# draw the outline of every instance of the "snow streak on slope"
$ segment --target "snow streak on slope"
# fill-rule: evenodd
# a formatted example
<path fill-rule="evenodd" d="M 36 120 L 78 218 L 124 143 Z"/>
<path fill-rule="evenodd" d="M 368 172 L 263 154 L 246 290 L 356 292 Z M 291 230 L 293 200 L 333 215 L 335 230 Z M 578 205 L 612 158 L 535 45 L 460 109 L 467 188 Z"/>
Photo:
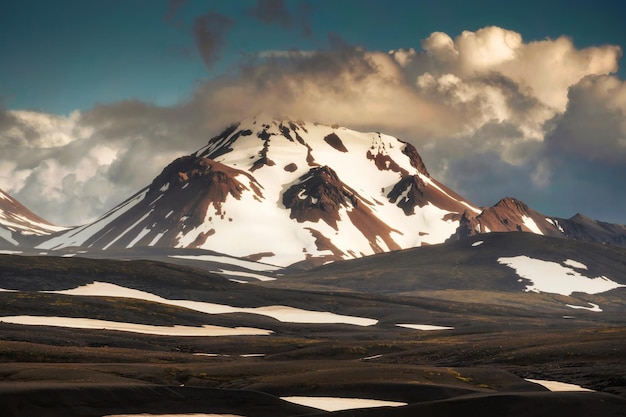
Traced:
<path fill-rule="evenodd" d="M 108 212 L 93 223 L 71 230 L 60 236 L 51 239 L 37 246 L 37 249 L 56 249 L 64 247 L 81 246 L 91 237 L 100 232 L 107 233 L 106 229 L 116 219 L 125 213 L 145 198 L 146 191 L 143 191 L 132 197 L 114 209 Z"/>
<path fill-rule="evenodd" d="M 29 210 L 2 190 L 0 190 L 0 239 L 16 246 L 20 244 L 13 234 L 41 236 L 68 229 L 65 227 L 54 226 Z"/>
<path fill-rule="evenodd" d="M 26 316 L 0 316 L 0 322 L 15 324 L 43 326 L 66 327 L 70 328 L 91 329 L 121 331 L 155 335 L 182 336 L 238 336 L 242 335 L 255 336 L 259 336 L 272 334 L 273 332 L 269 330 L 245 327 L 240 327 L 232 328 L 220 326 L 208 325 L 197 327 L 177 325 L 169 326 L 161 326 L 101 320 L 84 318 L 45 316 Z"/>
<path fill-rule="evenodd" d="M 148 187 L 92 224 L 68 232 L 39 246 L 42 250 L 81 245 L 101 249 L 151 246 L 207 249 L 282 266 L 313 258 L 319 263 L 428 244 L 442 243 L 456 231 L 462 212 L 469 211 L 475 215 L 479 210 L 431 177 L 414 147 L 393 137 L 375 132 L 366 133 L 309 123 L 276 120 L 258 117 L 246 120 L 227 129 L 194 154 L 174 160 Z"/>

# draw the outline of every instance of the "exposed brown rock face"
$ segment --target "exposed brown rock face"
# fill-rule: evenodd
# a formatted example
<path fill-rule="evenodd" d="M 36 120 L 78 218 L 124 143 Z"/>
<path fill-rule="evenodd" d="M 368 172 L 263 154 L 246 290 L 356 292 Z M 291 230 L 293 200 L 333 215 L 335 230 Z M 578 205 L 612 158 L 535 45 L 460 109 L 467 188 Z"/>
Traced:
<path fill-rule="evenodd" d="M 541 228 L 540 224 L 545 222 L 545 217 L 531 209 L 525 204 L 519 200 L 508 197 L 501 200 L 494 206 L 482 212 L 477 218 L 483 229 L 486 227 L 492 231 L 531 231 L 524 224 L 523 217 L 540 220 L 536 225 Z"/>
<path fill-rule="evenodd" d="M 273 161 L 267 156 L 270 142 L 269 138 L 264 141 L 263 147 L 259 154 L 260 158 L 254 162 L 253 166 L 250 169 L 251 173 L 258 169 L 266 165 L 271 166 L 275 165 L 275 162 Z"/>
<path fill-rule="evenodd" d="M 406 175 L 399 182 L 395 184 L 393 188 L 388 195 L 389 201 L 398 205 L 403 210 L 406 215 L 411 215 L 415 213 L 415 207 L 417 206 L 422 207 L 428 203 L 428 201 L 424 199 L 424 193 L 426 186 L 424 182 L 420 179 L 418 175 Z M 398 201 L 398 200 L 402 195 L 403 197 Z"/>
<path fill-rule="evenodd" d="M 377 168 L 382 171 L 388 170 L 401 173 L 402 176 L 407 176 L 408 172 L 404 169 L 399 166 L 388 154 L 384 154 L 379 152 L 375 154 L 369 149 L 366 155 L 369 160 L 373 160 Z"/>
<path fill-rule="evenodd" d="M 206 148 L 199 156 L 214 159 L 233 150 L 230 145 L 232 145 L 240 136 L 244 136 L 252 134 L 252 132 L 248 130 L 239 132 L 231 138 L 228 137 L 238 128 L 239 124 L 238 123 L 232 125 L 227 128 L 220 134 L 210 139 Z"/>
<path fill-rule="evenodd" d="M 456 240 L 472 236 L 481 232 L 480 224 L 475 215 L 467 211 L 464 211 L 461 216 L 459 220 L 459 226 L 455 234 L 448 240 Z"/>
<path fill-rule="evenodd" d="M 392 232 L 401 233 L 393 229 L 374 215 L 370 209 L 365 204 L 360 204 L 353 210 L 348 211 L 348 215 L 351 221 L 354 225 L 368 240 L 369 245 L 376 254 L 387 251 L 379 245 L 378 238 L 380 238 L 390 250 L 400 250 L 401 248 L 391 237 Z"/>
<path fill-rule="evenodd" d="M 386 250 L 380 246 L 378 239 L 380 238 L 390 250 L 396 250 L 401 248 L 391 237 L 391 232 L 397 232 L 375 216 L 361 197 L 342 182 L 331 168 L 326 166 L 317 168 L 312 168 L 309 173 L 301 177 L 301 182 L 289 188 L 283 195 L 283 204 L 291 210 L 290 217 L 300 222 L 310 221 L 315 222 L 322 220 L 338 231 L 337 223 L 340 219 L 339 210 L 344 207 L 351 222 L 367 239 L 374 252 L 382 252 Z M 320 250 L 319 244 L 324 244 L 323 248 L 333 251 L 335 255 L 340 256 L 345 255 L 333 246 L 329 246 L 331 240 L 316 231 L 316 241 Z"/>
<path fill-rule="evenodd" d="M 409 157 L 410 162 L 412 166 L 416 168 L 419 172 L 429 177 L 431 177 L 427 170 L 425 165 L 422 160 L 417 150 L 414 146 L 407 142 L 403 142 L 405 146 L 402 152 Z"/>
<path fill-rule="evenodd" d="M 167 167 L 163 171 L 153 182 L 148 189 L 150 193 L 158 192 L 165 184 L 177 184 L 181 186 L 188 182 L 190 188 L 202 191 L 202 198 L 214 205 L 219 214 L 221 203 L 225 202 L 228 195 L 240 200 L 241 192 L 249 189 L 234 177 L 244 175 L 254 183 L 254 178 L 249 174 L 245 172 L 220 163 L 208 158 L 192 156 L 180 157 Z M 263 197 L 259 187 L 254 190 L 258 197 Z"/>
<path fill-rule="evenodd" d="M 341 206 L 347 207 L 356 205 L 356 198 L 346 191 L 343 184 L 332 169 L 327 166 L 311 168 L 308 173 L 300 178 L 301 182 L 292 186 L 284 192 L 282 200 L 286 208 L 291 209 L 290 217 L 300 222 L 310 221 L 315 222 L 322 220 L 336 229 L 339 218 L 339 210 Z"/>
<path fill-rule="evenodd" d="M 259 261 L 266 257 L 271 257 L 275 255 L 273 252 L 261 252 L 259 253 L 251 254 L 244 257 L 243 258 L 254 262 Z"/>
<path fill-rule="evenodd" d="M 535 223 L 537 227 L 544 235 L 558 237 L 563 237 L 563 233 L 559 229 L 557 225 L 548 221 L 544 215 L 535 211 L 519 200 L 514 198 L 506 197 L 493 206 L 484 210 L 478 215 L 467 211 L 462 214 L 460 221 L 460 225 L 452 239 L 456 239 L 474 235 L 479 233 L 496 232 L 507 232 L 516 231 L 533 232 L 526 223 L 530 220 Z"/>
<path fill-rule="evenodd" d="M 289 140 L 289 141 L 293 142 L 294 140 L 290 133 L 290 128 L 282 123 L 280 123 L 279 126 L 279 130 L 283 136 Z"/>
<path fill-rule="evenodd" d="M 288 165 L 284 166 L 284 170 L 288 172 L 295 172 L 297 169 L 297 165 L 294 163 L 289 163 Z"/>
<path fill-rule="evenodd" d="M 311 234 L 315 239 L 315 244 L 317 249 L 321 251 L 327 250 L 331 252 L 333 256 L 327 258 L 327 260 L 341 260 L 344 254 L 339 248 L 332 244 L 331 240 L 318 231 L 310 227 L 306 228 Z M 306 257 L 310 259 L 310 255 Z"/>
<path fill-rule="evenodd" d="M 109 243 L 106 235 L 117 236 L 122 235 L 111 247 L 124 247 L 145 228 L 150 230 L 145 236 L 135 243 L 137 246 L 148 245 L 157 235 L 162 234 L 155 246 L 173 247 L 177 244 L 179 234 L 193 229 L 203 224 L 205 220 L 212 221 L 213 216 L 223 219 L 227 216 L 222 205 L 228 198 L 241 199 L 243 192 L 251 192 L 258 201 L 264 198 L 261 189 L 250 173 L 227 166 L 208 158 L 191 155 L 176 159 L 161 172 L 147 189 L 146 197 L 138 204 L 115 220 L 111 227 L 96 234 L 86 242 L 86 246 L 103 247 Z M 213 228 L 206 232 L 200 233 L 188 247 L 200 247 L 216 232 Z M 136 221 L 144 213 L 149 213 L 141 222 Z M 239 180 L 243 177 L 249 180 L 247 185 Z M 212 207 L 215 213 L 208 213 Z"/>
<path fill-rule="evenodd" d="M 199 234 L 198 235 L 196 239 L 191 243 L 189 247 L 193 248 L 197 248 L 202 246 L 205 243 L 209 236 L 215 234 L 215 229 L 211 229 L 207 232 L 203 232 Z"/>
<path fill-rule="evenodd" d="M 324 137 L 324 141 L 337 150 L 341 152 L 348 152 L 347 148 L 345 146 L 341 140 L 335 133 L 332 133 Z"/>

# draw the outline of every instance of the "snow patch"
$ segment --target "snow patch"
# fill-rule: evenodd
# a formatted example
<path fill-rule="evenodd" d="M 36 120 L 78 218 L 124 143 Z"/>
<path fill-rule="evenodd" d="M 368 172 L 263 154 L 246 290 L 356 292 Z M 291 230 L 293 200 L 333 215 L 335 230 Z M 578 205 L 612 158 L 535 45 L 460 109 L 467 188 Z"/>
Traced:
<path fill-rule="evenodd" d="M 145 198 L 148 190 L 146 189 L 129 199 L 121 205 L 110 211 L 105 214 L 93 223 L 70 230 L 63 234 L 46 241 L 37 246 L 36 249 L 58 249 L 71 246 L 81 246 L 91 237 L 105 228 L 126 212 L 139 203 Z"/>
<path fill-rule="evenodd" d="M 9 255 L 18 255 L 23 253 L 23 251 L 5 250 L 0 250 L 0 254 Z"/>
<path fill-rule="evenodd" d="M 535 221 L 531 218 L 527 216 L 523 215 L 522 219 L 524 226 L 534 233 L 536 234 L 543 235 L 543 233 L 537 225 Z"/>
<path fill-rule="evenodd" d="M 192 260 L 214 262 L 235 265 L 251 270 L 260 271 L 274 271 L 282 268 L 280 267 L 272 265 L 259 263 L 226 256 L 206 255 L 169 255 L 169 257 Z"/>
<path fill-rule="evenodd" d="M 178 325 L 170 326 L 160 326 L 139 324 L 82 318 L 47 316 L 24 316 L 10 316 L 0 317 L 0 322 L 15 324 L 47 326 L 87 329 L 112 330 L 155 335 L 180 336 L 209 336 L 268 335 L 274 333 L 269 330 L 243 327 L 231 328 L 219 326 L 205 325 L 201 327 L 183 326 Z"/>
<path fill-rule="evenodd" d="M 408 405 L 407 403 L 401 402 L 390 401 L 370 399 L 331 397 L 318 397 L 296 396 L 291 396 L 287 397 L 279 397 L 283 400 L 297 404 L 312 407 L 331 412 L 336 411 L 364 408 L 385 407 L 396 407 Z"/>
<path fill-rule="evenodd" d="M 566 306 L 575 309 L 582 309 L 594 312 L 600 312 L 604 311 L 599 307 L 599 305 L 592 303 L 589 302 L 588 304 L 592 307 L 581 306 L 566 304 Z"/>
<path fill-rule="evenodd" d="M 584 391 L 589 392 L 594 390 L 587 389 L 582 387 L 578 385 L 560 382 L 548 380 L 526 379 L 526 381 L 537 384 L 543 386 L 551 391 Z"/>
<path fill-rule="evenodd" d="M 565 233 L 562 227 L 559 225 L 558 220 L 554 219 L 546 218 L 546 222 L 547 221 L 556 227 L 563 233 Z"/>
<path fill-rule="evenodd" d="M 587 270 L 588 269 L 586 265 L 574 260 L 568 259 L 564 261 L 563 264 L 570 266 L 574 268 Z"/>
<path fill-rule="evenodd" d="M 118 235 L 105 246 L 104 245 L 103 250 L 106 250 L 124 236 L 133 229 L 140 223 L 144 221 L 152 212 L 154 210 L 150 210 L 149 212 L 145 214 L 128 228 L 123 232 Z"/>
<path fill-rule="evenodd" d="M 235 276 L 246 277 L 254 278 L 260 281 L 271 281 L 276 280 L 276 278 L 270 277 L 264 275 L 238 271 L 224 270 L 220 269 L 216 271 L 213 272 L 220 274 Z"/>
<path fill-rule="evenodd" d="M 520 277 L 530 280 L 532 284 L 526 285 L 525 292 L 540 292 L 554 293 L 568 296 L 575 292 L 583 292 L 589 294 L 596 294 L 606 292 L 619 287 L 625 287 L 625 285 L 619 284 L 603 276 L 599 277 L 591 278 L 581 275 L 579 272 L 555 262 L 540 260 L 532 258 L 523 255 L 514 257 L 504 257 L 498 258 L 498 263 L 505 265 L 515 270 Z"/>
<path fill-rule="evenodd" d="M 152 230 L 148 228 L 144 228 L 126 247 L 127 248 L 131 248 L 145 236 Z"/>
<path fill-rule="evenodd" d="M 381 354 L 377 354 L 377 355 L 370 356 L 362 358 L 361 360 L 365 361 L 370 360 L 372 360 L 380 358 L 384 355 Z"/>
<path fill-rule="evenodd" d="M 7 241 L 15 246 L 18 246 L 19 244 L 12 236 L 12 232 L 9 230 L 0 227 L 0 238 L 1 238 Z"/>
<path fill-rule="evenodd" d="M 417 330 L 429 331 L 440 330 L 452 330 L 455 328 L 453 327 L 439 326 L 435 325 L 415 324 L 396 324 L 396 326 L 406 328 Z"/>
<path fill-rule="evenodd" d="M 148 245 L 149 246 L 151 247 L 155 245 L 163 236 L 167 231 L 168 230 L 161 232 L 156 235 Z"/>
<path fill-rule="evenodd" d="M 307 310 L 286 306 L 278 305 L 246 308 L 206 302 L 187 300 L 167 299 L 151 293 L 102 282 L 94 282 L 94 283 L 68 290 L 52 291 L 43 292 L 70 295 L 117 297 L 121 297 L 156 302 L 162 304 L 181 307 L 209 314 L 247 313 L 271 317 L 281 322 L 296 323 L 315 323 L 338 324 L 347 324 L 361 326 L 371 326 L 376 324 L 379 320 L 353 316 L 340 315 L 328 312 Z"/>

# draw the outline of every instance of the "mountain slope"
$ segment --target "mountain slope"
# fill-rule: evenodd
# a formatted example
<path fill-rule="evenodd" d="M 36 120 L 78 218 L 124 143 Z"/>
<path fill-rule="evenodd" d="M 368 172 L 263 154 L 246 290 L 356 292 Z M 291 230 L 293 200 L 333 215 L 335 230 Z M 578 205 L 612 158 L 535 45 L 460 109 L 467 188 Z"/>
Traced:
<path fill-rule="evenodd" d="M 456 232 L 450 239 L 453 240 L 482 233 L 523 231 L 553 237 L 558 237 L 599 243 L 610 244 L 617 246 L 626 246 L 626 226 L 596 221 L 580 214 L 576 215 L 569 219 L 547 216 L 536 211 L 517 199 L 506 197 L 491 207 L 485 209 L 478 215 L 467 212 L 463 214 L 460 220 L 460 225 Z"/>
<path fill-rule="evenodd" d="M 92 223 L 59 234 L 39 244 L 36 248 L 48 250 L 77 247 L 87 250 L 120 250 L 143 247 L 204 249 L 281 266 L 302 262 L 315 265 L 331 261 L 363 257 L 371 254 L 440 243 L 481 233 L 523 231 L 548 236 L 593 241 L 621 246 L 626 245 L 626 227 L 599 222 L 579 216 L 568 219 L 549 217 L 534 210 L 518 200 L 507 196 L 492 207 L 480 209 L 432 178 L 414 146 L 378 132 L 362 133 L 345 128 L 273 119 L 260 116 L 231 125 L 197 152 L 174 160 L 145 188 Z"/>
<path fill-rule="evenodd" d="M 41 236 L 67 229 L 63 227 L 54 226 L 25 207 L 20 203 L 2 190 L 0 190 L 0 247 L 7 247 L 18 246 L 25 236 Z"/>
<path fill-rule="evenodd" d="M 455 232 L 464 210 L 477 215 L 481 211 L 431 177 L 414 147 L 393 137 L 377 133 L 366 133 L 309 123 L 252 118 L 231 126 L 195 153 L 175 160 L 147 187 L 91 224 L 64 233 L 41 244 L 39 248 L 51 249 L 79 246 L 95 249 L 126 248 L 143 246 L 201 248 L 282 265 L 308 260 L 319 262 L 353 258 L 392 250 L 442 242 Z"/>
<path fill-rule="evenodd" d="M 626 289 L 626 248 L 543 236 L 531 233 L 488 233 L 438 245 L 414 248 L 330 264 L 282 277 L 276 281 L 263 283 L 264 286 L 319 291 L 353 291 L 410 297 L 446 299 L 457 302 L 491 303 L 495 305 L 520 306 L 535 311 L 558 308 L 566 315 L 591 311 L 600 319 L 618 318 L 623 312 Z"/>

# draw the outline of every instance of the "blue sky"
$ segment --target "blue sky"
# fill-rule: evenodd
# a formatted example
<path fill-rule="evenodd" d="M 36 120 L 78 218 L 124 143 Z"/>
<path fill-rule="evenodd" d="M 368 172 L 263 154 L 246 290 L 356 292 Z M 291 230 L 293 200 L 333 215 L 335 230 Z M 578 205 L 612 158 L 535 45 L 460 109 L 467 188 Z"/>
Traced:
<path fill-rule="evenodd" d="M 389 133 L 414 144 L 434 176 L 479 206 L 490 206 L 506 195 L 518 198 L 544 214 L 569 218 L 577 212 L 602 220 L 626 224 L 626 196 L 622 184 L 626 174 L 626 67 L 623 56 L 626 38 L 622 1 L 492 1 L 240 0 L 0 0 L 0 187 L 33 210 L 57 224 L 76 224 L 95 218 L 150 182 L 171 159 L 198 149 L 227 124 L 261 110 L 272 114 Z"/>
<path fill-rule="evenodd" d="M 526 41 L 569 35 L 578 47 L 607 44 L 626 45 L 626 27 L 623 23 L 623 4 L 619 1 L 535 1 L 513 2 L 491 1 L 424 1 L 310 0 L 306 20 L 311 28 L 310 36 L 303 36 L 300 22 L 293 18 L 290 26 L 270 25 L 251 16 L 249 10 L 255 6 L 255 1 L 190 0 L 179 6 L 175 17 L 166 21 L 171 2 L 163 0 L 3 0 L 0 4 L 0 48 L 3 66 L 0 76 L 0 104 L 9 109 L 29 109 L 66 115 L 73 110 L 90 108 L 95 104 L 134 98 L 162 105 L 169 105 L 188 98 L 197 82 L 231 70 L 248 55 L 265 50 L 324 49 L 329 47 L 328 35 L 337 35 L 347 43 L 381 51 L 400 48 L 419 47 L 421 41 L 434 31 L 442 31 L 453 37 L 465 30 L 473 31 L 489 25 L 496 25 L 521 33 Z M 191 30 L 194 18 L 213 10 L 233 20 L 218 62 L 207 69 L 196 50 Z M 284 5 L 290 12 L 297 13 L 302 2 L 287 0 Z M 625 70 L 620 64 L 622 79 Z"/>

